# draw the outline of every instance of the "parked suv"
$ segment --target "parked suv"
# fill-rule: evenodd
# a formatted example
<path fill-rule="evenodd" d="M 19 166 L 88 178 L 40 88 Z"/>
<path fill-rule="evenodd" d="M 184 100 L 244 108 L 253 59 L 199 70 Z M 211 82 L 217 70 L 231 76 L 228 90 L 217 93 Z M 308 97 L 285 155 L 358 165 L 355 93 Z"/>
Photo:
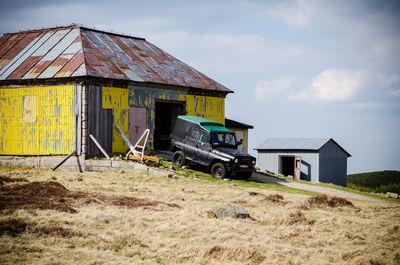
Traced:
<path fill-rule="evenodd" d="M 199 117 L 191 116 L 178 116 L 174 129 L 171 135 L 171 145 L 170 149 L 173 153 L 172 162 L 178 166 L 183 166 L 187 161 L 207 167 L 211 170 L 212 177 L 220 179 L 233 175 L 237 177 L 249 178 L 254 170 L 257 159 L 250 155 L 237 150 L 238 142 L 237 144 L 235 134 L 220 123 Z"/>

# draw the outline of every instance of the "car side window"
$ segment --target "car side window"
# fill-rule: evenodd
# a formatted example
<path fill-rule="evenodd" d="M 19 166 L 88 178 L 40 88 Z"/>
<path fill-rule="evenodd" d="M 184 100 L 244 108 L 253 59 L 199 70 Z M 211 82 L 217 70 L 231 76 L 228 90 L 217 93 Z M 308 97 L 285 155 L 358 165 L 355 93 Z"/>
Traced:
<path fill-rule="evenodd" d="M 198 132 L 200 133 L 200 136 L 199 141 L 203 143 L 210 143 L 210 139 L 209 134 L 203 131 Z"/>
<path fill-rule="evenodd" d="M 187 139 L 195 140 L 195 142 L 198 138 L 199 131 L 196 129 L 192 128 L 188 133 L 187 135 Z"/>

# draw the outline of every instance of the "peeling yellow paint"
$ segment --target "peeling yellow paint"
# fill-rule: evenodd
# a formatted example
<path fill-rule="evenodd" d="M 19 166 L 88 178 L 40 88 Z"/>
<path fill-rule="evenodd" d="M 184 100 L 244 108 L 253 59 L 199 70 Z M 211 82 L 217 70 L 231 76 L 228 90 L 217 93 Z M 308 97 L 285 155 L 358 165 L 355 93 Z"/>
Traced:
<path fill-rule="evenodd" d="M 118 124 L 126 136 L 129 138 L 129 132 L 128 123 L 129 125 L 128 116 L 128 109 L 129 111 L 128 98 L 129 92 L 127 88 L 107 87 L 102 87 L 102 107 L 105 109 L 112 109 L 113 115 L 113 124 L 112 147 L 112 152 L 124 152 L 129 148 L 124 142 L 122 138 L 115 125 Z"/>
<path fill-rule="evenodd" d="M 74 126 L 73 117 L 73 111 L 74 85 L 66 86 L 52 86 L 9 88 L 0 88 L 0 154 L 17 155 L 38 155 L 61 154 L 67 154 L 73 151 Z"/>
<path fill-rule="evenodd" d="M 36 96 L 22 96 L 22 117 L 21 122 L 24 123 L 35 123 L 36 121 Z"/>
<path fill-rule="evenodd" d="M 191 95 L 187 95 L 179 94 L 179 101 L 186 101 L 186 107 L 187 115 L 204 117 L 205 118 L 225 124 L 225 98 L 217 97 L 203 96 Z"/>

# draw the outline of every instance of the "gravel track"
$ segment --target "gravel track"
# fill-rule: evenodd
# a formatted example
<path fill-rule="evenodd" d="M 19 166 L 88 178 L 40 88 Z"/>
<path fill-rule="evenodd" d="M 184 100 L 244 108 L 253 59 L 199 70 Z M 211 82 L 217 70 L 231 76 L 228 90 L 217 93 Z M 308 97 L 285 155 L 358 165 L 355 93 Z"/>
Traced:
<path fill-rule="evenodd" d="M 283 180 L 276 178 L 257 173 L 253 173 L 252 177 L 248 180 L 255 181 L 265 183 L 269 183 L 274 184 L 281 185 L 293 188 L 305 190 L 319 193 L 323 193 L 330 196 L 335 196 L 344 198 L 349 199 L 358 200 L 368 202 L 381 203 L 385 203 L 390 202 L 385 200 L 363 195 L 345 191 L 343 191 L 326 187 L 295 182 Z"/>

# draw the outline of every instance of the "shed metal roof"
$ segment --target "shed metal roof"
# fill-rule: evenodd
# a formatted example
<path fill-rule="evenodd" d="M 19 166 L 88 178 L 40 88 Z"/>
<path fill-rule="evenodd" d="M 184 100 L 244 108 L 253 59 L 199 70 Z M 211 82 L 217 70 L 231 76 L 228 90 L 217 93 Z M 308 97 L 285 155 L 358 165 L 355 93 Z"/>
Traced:
<path fill-rule="evenodd" d="M 317 151 L 324 146 L 327 142 L 331 141 L 337 145 L 341 149 L 349 156 L 352 156 L 344 149 L 331 138 L 268 138 L 256 148 L 257 151 L 262 150 L 302 150 Z"/>
<path fill-rule="evenodd" d="M 225 119 L 225 125 L 227 128 L 231 128 L 248 129 L 252 129 L 255 128 L 251 125 L 250 125 L 240 122 L 226 118 Z"/>
<path fill-rule="evenodd" d="M 193 68 L 182 62 L 144 39 L 125 35 L 112 33 L 75 25 L 71 26 L 27 31 L 15 33 L 7 33 L 0 37 L 0 80 L 21 80 L 84 76 L 136 81 L 180 86 L 231 93 L 232 91 Z"/>

